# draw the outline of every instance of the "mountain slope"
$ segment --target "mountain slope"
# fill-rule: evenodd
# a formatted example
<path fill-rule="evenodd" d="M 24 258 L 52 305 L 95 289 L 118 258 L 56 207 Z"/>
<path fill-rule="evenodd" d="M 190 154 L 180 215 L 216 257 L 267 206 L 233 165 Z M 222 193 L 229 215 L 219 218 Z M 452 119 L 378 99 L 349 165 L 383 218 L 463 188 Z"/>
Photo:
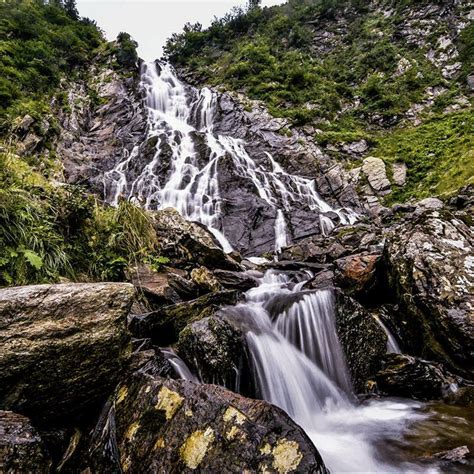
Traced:
<path fill-rule="evenodd" d="M 344 152 L 344 144 L 364 139 L 370 147 L 366 154 L 374 154 L 384 159 L 386 163 L 401 162 L 408 166 L 408 183 L 403 189 L 396 189 L 389 199 L 393 201 L 454 191 L 473 179 L 472 98 L 473 46 L 473 15 L 467 2 L 451 1 L 444 2 L 378 1 L 371 2 L 291 0 L 282 6 L 261 9 L 257 7 L 244 11 L 235 11 L 223 19 L 215 21 L 206 31 L 198 25 L 188 25 L 185 32 L 170 39 L 166 48 L 167 57 L 180 69 L 182 75 L 193 82 L 243 92 L 252 99 L 263 101 L 273 115 L 290 118 L 295 126 L 304 126 L 309 136 L 337 158 Z M 446 137 L 446 143 L 439 147 L 440 137 Z M 358 164 L 351 160 L 347 164 L 348 169 Z M 440 180 L 449 169 L 447 179 Z"/>

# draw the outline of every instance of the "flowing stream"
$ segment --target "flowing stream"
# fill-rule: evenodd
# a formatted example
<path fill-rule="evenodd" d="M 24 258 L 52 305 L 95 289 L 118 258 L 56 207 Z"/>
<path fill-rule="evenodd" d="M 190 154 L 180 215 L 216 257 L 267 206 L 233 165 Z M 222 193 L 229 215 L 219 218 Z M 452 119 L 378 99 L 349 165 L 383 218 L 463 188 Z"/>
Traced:
<path fill-rule="evenodd" d="M 261 278 L 259 286 L 248 291 L 244 302 L 231 309 L 245 321 L 251 321 L 246 336 L 258 392 L 261 397 L 282 408 L 308 433 L 332 472 L 397 472 L 419 470 L 414 464 L 409 465 L 385 455 L 383 446 L 399 439 L 410 423 L 427 416 L 420 411 L 420 404 L 403 400 L 388 400 L 357 404 L 353 394 L 348 369 L 335 327 L 334 298 L 331 290 L 308 291 L 303 289 L 304 279 L 299 280 L 286 273 L 269 270 Z M 231 238 L 221 223 L 222 201 L 219 183 L 219 166 L 223 157 L 230 157 L 239 175 L 252 184 L 258 196 L 275 210 L 274 249 L 277 253 L 290 242 L 285 216 L 294 206 L 303 204 L 313 212 L 323 232 L 329 233 L 335 225 L 323 213 L 330 211 L 338 215 L 342 223 L 352 223 L 357 216 L 348 209 L 332 209 L 317 193 L 313 180 L 285 172 L 271 155 L 267 153 L 267 161 L 256 163 L 248 153 L 242 140 L 214 133 L 217 96 L 210 89 L 194 90 L 180 82 L 169 65 L 152 63 L 143 66 L 142 85 L 145 90 L 149 122 L 149 137 L 156 137 L 156 148 L 153 159 L 137 170 L 138 147 L 105 175 L 104 184 L 106 198 L 115 205 L 121 197 L 135 200 L 150 209 L 173 207 L 188 219 L 198 221 L 207 226 L 226 251 L 232 250 Z M 197 382 L 197 378 L 174 352 L 166 349 L 165 354 L 180 377 Z M 195 140 L 196 133 L 203 136 L 209 151 L 205 160 L 199 155 Z M 389 350 L 399 351 L 396 341 L 391 340 Z M 169 156 L 169 166 L 166 172 L 162 157 Z"/>

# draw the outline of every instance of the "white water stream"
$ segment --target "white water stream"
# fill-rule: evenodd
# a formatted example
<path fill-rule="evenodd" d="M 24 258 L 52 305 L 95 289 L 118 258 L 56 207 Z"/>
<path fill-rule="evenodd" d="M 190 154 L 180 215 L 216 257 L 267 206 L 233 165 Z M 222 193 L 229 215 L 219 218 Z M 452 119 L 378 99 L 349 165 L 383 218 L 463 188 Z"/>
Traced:
<path fill-rule="evenodd" d="M 246 336 L 257 386 L 262 398 L 281 407 L 307 431 L 331 472 L 397 472 L 413 470 L 414 466 L 392 465 L 386 462 L 376 448 L 375 444 L 401 435 L 409 422 L 415 421 L 417 404 L 404 401 L 381 401 L 357 406 L 352 394 L 350 378 L 335 326 L 333 296 L 330 290 L 306 292 L 286 274 L 268 271 L 262 278 L 259 286 L 247 292 L 246 301 L 232 309 L 253 323 Z M 145 65 L 142 74 L 142 85 L 146 91 L 146 102 L 150 126 L 149 137 L 157 137 L 156 151 L 152 161 L 136 172 L 137 147 L 104 177 L 105 194 L 110 203 L 116 204 L 121 197 L 135 200 L 150 209 L 173 207 L 188 219 L 199 221 L 210 229 L 227 252 L 232 249 L 221 220 L 222 200 L 219 185 L 219 162 L 225 156 L 230 156 L 239 176 L 251 181 L 259 197 L 275 209 L 274 247 L 277 252 L 290 243 L 285 214 L 291 212 L 295 205 L 303 205 L 312 210 L 323 231 L 329 233 L 334 223 L 321 212 L 336 212 L 342 223 L 354 222 L 355 214 L 346 209 L 333 209 L 318 196 L 313 180 L 286 173 L 269 153 L 267 164 L 257 164 L 247 152 L 243 140 L 216 134 L 213 126 L 217 103 L 217 96 L 207 88 L 192 94 L 177 78 L 169 65 L 163 64 L 157 68 L 154 63 Z M 198 380 L 174 353 L 168 351 L 166 355 L 180 377 L 194 381 Z M 202 134 L 210 151 L 205 160 L 198 154 L 193 137 L 197 133 Z M 289 304 L 280 312 L 270 308 L 269 304 L 276 296 Z M 170 170 L 163 184 L 163 159 L 165 148 L 170 158 Z"/>
<path fill-rule="evenodd" d="M 149 123 L 149 137 L 157 137 L 156 151 L 153 160 L 142 168 L 137 177 L 136 166 L 137 147 L 104 176 L 104 190 L 107 201 L 117 205 L 120 198 L 132 199 L 150 209 L 176 208 L 186 219 L 200 222 L 208 227 L 227 252 L 233 250 L 221 224 L 222 200 L 218 178 L 220 161 L 226 156 L 230 156 L 237 175 L 252 182 L 258 196 L 275 210 L 275 250 L 278 251 L 289 242 L 284 212 L 291 212 L 295 205 L 303 205 L 315 213 L 315 218 L 319 218 L 322 231 L 327 233 L 335 226 L 324 213 L 333 212 L 338 215 L 341 222 L 347 224 L 355 221 L 357 215 L 348 209 L 333 209 L 316 192 L 314 180 L 286 173 L 270 154 L 265 153 L 269 162 L 257 164 L 247 152 L 243 140 L 213 132 L 217 104 L 217 95 L 207 88 L 198 91 L 187 88 L 176 76 L 170 65 L 150 63 L 143 66 L 141 85 L 146 92 L 146 101 Z M 205 164 L 197 151 L 194 136 L 201 133 L 211 154 Z M 159 183 L 163 175 L 163 154 L 165 147 L 171 154 L 171 170 L 164 185 Z"/>

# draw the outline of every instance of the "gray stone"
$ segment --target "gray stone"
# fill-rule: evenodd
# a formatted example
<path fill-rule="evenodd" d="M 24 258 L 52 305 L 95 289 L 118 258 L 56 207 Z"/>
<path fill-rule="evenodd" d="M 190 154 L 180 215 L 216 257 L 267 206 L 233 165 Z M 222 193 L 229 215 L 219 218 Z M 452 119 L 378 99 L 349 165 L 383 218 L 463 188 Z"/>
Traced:
<path fill-rule="evenodd" d="M 90 407 L 102 403 L 117 382 L 129 355 L 128 344 L 130 340 L 126 327 L 126 319 L 135 295 L 134 286 L 124 283 L 69 284 L 39 285 L 20 287 L 12 287 L 0 290 L 0 360 L 0 406 L 28 415 L 36 423 L 53 423 L 60 418 L 73 419 L 85 414 Z"/>
<path fill-rule="evenodd" d="M 474 74 L 469 74 L 466 79 L 468 87 L 473 91 L 474 91 Z"/>
<path fill-rule="evenodd" d="M 393 183 L 399 186 L 403 186 L 406 184 L 407 172 L 407 166 L 403 163 L 395 163 L 392 165 L 393 177 Z"/>
<path fill-rule="evenodd" d="M 372 157 L 368 157 L 364 159 L 362 166 L 362 171 L 366 176 L 368 180 L 371 187 L 377 194 L 382 195 L 390 193 L 390 183 L 387 177 L 386 170 L 384 162 L 380 158 Z"/>
<path fill-rule="evenodd" d="M 417 205 L 418 207 L 423 209 L 438 210 L 443 208 L 443 203 L 440 199 L 429 197 L 431 198 L 426 198 L 418 202 Z"/>
<path fill-rule="evenodd" d="M 51 467 L 52 463 L 42 440 L 37 432 L 31 424 L 29 419 L 21 415 L 7 411 L 0 411 L 0 472 L 5 473 L 24 473 L 47 474 L 51 471 Z"/>

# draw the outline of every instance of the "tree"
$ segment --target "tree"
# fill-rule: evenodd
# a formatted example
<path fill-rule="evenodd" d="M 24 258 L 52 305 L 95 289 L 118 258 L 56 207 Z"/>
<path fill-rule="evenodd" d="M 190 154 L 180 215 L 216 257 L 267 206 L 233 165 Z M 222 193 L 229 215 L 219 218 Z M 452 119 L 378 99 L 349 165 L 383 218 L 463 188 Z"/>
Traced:
<path fill-rule="evenodd" d="M 67 13 L 70 17 L 74 19 L 78 19 L 79 15 L 76 4 L 76 0 L 64 0 L 63 3 L 64 8 Z"/>
<path fill-rule="evenodd" d="M 260 7 L 261 1 L 262 0 L 249 0 L 248 3 L 248 10 L 252 10 Z"/>
<path fill-rule="evenodd" d="M 122 32 L 118 34 L 117 40 L 118 46 L 116 55 L 118 63 L 123 67 L 132 69 L 137 66 L 138 59 L 138 55 L 136 49 L 138 47 L 138 43 L 132 39 L 132 37 L 128 33 Z"/>

